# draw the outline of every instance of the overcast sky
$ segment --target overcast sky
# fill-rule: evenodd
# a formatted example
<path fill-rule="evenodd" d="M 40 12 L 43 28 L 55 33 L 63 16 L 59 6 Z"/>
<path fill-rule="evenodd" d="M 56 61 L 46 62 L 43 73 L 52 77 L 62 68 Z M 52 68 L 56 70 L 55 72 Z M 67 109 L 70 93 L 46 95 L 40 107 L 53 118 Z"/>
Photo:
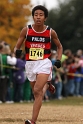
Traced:
<path fill-rule="evenodd" d="M 58 6 L 58 2 L 57 1 L 59 0 L 31 0 L 33 5 L 35 6 L 35 5 L 39 4 L 44 5 L 45 4 L 48 10 L 49 9 L 50 10 L 51 9 Z"/>

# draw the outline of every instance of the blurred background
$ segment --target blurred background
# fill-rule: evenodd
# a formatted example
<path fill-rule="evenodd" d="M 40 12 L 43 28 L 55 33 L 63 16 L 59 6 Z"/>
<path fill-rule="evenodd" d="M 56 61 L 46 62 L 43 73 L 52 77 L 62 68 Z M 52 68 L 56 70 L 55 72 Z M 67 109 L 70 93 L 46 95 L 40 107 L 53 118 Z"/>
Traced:
<path fill-rule="evenodd" d="M 74 96 L 79 97 L 83 96 L 83 0 L 32 0 L 0 0 L 0 103 L 5 102 L 14 102 L 33 101 L 34 99 L 33 94 L 28 80 L 26 77 L 25 71 L 25 67 L 22 65 L 25 65 L 24 52 L 21 57 L 16 57 L 13 53 L 13 49 L 16 43 L 22 29 L 24 27 L 28 25 L 33 23 L 33 20 L 31 14 L 32 8 L 36 5 L 40 4 L 46 6 L 49 12 L 49 15 L 47 20 L 45 23 L 51 27 L 56 31 L 61 42 L 63 46 L 63 52 L 62 59 L 61 58 L 62 67 L 58 70 L 55 68 L 54 64 L 57 58 L 57 55 L 55 46 L 52 41 L 52 54 L 50 58 L 52 62 L 53 66 L 52 72 L 53 70 L 52 84 L 55 86 L 56 90 L 55 94 L 50 94 L 48 90 L 45 95 L 45 100 L 54 99 L 60 99 L 60 101 L 63 97 Z M 24 49 L 24 45 L 23 44 L 22 49 Z M 7 61 L 9 60 L 8 57 L 12 61 Z"/>
<path fill-rule="evenodd" d="M 48 0 L 23 0 L 2 0 L 4 1 L 0 1 L 0 40 L 6 41 L 9 45 L 10 43 L 12 50 L 15 45 L 19 36 L 21 29 L 29 23 L 32 23 L 31 12 L 31 10 L 35 5 L 40 4 L 41 4 L 47 7 L 49 11 L 49 16 L 47 21 L 46 24 L 53 28 L 56 31 L 63 46 L 64 50 L 68 48 L 72 50 L 74 52 L 80 48 L 81 49 L 83 49 L 83 28 L 83 12 L 82 14 L 83 8 L 83 0 L 53 0 L 48 2 Z M 53 47 L 55 45 L 52 45 L 52 49 Z"/>

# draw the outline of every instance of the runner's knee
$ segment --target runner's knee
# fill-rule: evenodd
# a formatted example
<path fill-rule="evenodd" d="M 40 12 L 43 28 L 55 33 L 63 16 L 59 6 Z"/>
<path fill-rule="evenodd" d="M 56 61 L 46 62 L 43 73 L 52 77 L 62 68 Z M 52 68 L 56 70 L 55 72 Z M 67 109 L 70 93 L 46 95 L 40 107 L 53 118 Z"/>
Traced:
<path fill-rule="evenodd" d="M 44 95 L 43 94 L 43 91 L 36 87 L 34 87 L 34 95 L 35 97 L 40 96 Z"/>

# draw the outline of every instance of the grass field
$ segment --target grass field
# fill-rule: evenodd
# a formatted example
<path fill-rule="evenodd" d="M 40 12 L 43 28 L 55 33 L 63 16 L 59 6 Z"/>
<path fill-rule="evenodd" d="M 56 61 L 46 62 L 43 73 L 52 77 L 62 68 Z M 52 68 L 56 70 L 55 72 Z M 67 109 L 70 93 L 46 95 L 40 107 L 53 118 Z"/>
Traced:
<path fill-rule="evenodd" d="M 78 98 L 74 97 L 70 97 L 65 99 L 59 100 L 52 100 L 48 102 L 43 102 L 43 103 L 38 119 L 37 124 L 83 124 L 83 97 Z M 31 119 L 32 109 L 33 103 L 15 103 L 11 104 L 3 103 L 4 104 L 0 104 L 0 124 L 24 124 L 24 121 L 27 119 Z"/>

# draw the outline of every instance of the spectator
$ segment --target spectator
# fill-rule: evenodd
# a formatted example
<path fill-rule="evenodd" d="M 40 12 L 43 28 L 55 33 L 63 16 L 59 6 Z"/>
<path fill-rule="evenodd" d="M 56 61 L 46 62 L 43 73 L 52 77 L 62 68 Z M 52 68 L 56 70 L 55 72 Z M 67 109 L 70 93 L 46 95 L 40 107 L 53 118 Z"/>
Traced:
<path fill-rule="evenodd" d="M 80 56 L 76 55 L 75 56 L 75 61 L 76 69 L 74 81 L 75 85 L 75 91 L 74 92 L 75 96 L 79 97 L 80 95 L 80 86 L 81 80 L 81 76 L 78 75 L 81 74 L 81 66 L 79 66 Z M 76 75 L 77 75 L 77 76 L 76 77 Z"/>
<path fill-rule="evenodd" d="M 74 94 L 75 85 L 74 80 L 74 75 L 72 74 L 75 74 L 76 70 L 76 68 L 74 58 L 71 57 L 67 59 L 69 60 L 66 62 L 68 62 L 67 65 L 68 70 L 68 74 L 67 79 L 68 77 L 67 87 L 68 89 L 67 88 L 68 94 L 68 95 L 73 96 Z"/>
<path fill-rule="evenodd" d="M 67 67 L 66 60 L 62 62 L 61 73 L 62 85 L 62 95 L 63 97 L 67 97 L 67 81 L 68 83 L 67 74 L 68 70 Z"/>
<path fill-rule="evenodd" d="M 23 100 L 23 84 L 25 81 L 25 77 L 24 73 L 25 67 L 25 62 L 26 61 L 22 60 L 22 55 L 18 55 L 20 56 L 16 56 L 17 60 L 17 61 L 15 65 L 15 67 L 18 69 L 14 70 L 13 75 L 14 91 L 14 102 L 22 102 Z"/>
<path fill-rule="evenodd" d="M 54 64 L 57 59 L 57 54 L 55 50 L 52 50 L 52 52 L 51 59 L 53 68 L 52 69 L 52 75 L 53 73 L 52 79 L 52 83 L 55 87 L 56 88 L 56 92 L 52 95 L 52 97 L 58 99 L 62 99 L 62 95 L 61 97 L 62 91 L 62 85 L 61 74 L 60 76 L 61 69 L 57 69 L 54 65 Z"/>
<path fill-rule="evenodd" d="M 56 69 L 55 84 L 56 90 L 55 94 L 55 98 L 58 99 L 62 99 L 62 81 L 61 76 L 60 72 L 61 74 L 61 69 Z"/>
<path fill-rule="evenodd" d="M 32 96 L 32 92 L 30 84 L 30 81 L 26 78 L 24 83 L 23 96 L 23 100 L 26 102 L 28 102 L 32 100 L 33 99 Z"/>
<path fill-rule="evenodd" d="M 2 43 L 0 43 L 0 53 L 1 51 L 0 56 L 0 69 L 1 69 L 0 73 L 1 71 L 0 76 L 0 98 L 1 102 L 5 102 L 6 100 L 6 98 L 8 87 L 9 74 L 10 66 L 8 65 L 14 65 L 16 61 L 16 58 L 14 57 L 9 56 L 11 55 L 7 55 L 11 53 L 10 47 L 9 46 L 4 44 L 4 42 Z"/>
<path fill-rule="evenodd" d="M 83 73 L 83 51 L 82 50 L 78 50 L 77 52 L 77 56 L 78 54 L 80 58 L 78 65 L 80 68 L 81 66 L 81 71 L 80 71 L 82 75 Z M 83 97 L 83 77 L 81 77 L 80 88 L 80 95 L 82 95 Z"/>

